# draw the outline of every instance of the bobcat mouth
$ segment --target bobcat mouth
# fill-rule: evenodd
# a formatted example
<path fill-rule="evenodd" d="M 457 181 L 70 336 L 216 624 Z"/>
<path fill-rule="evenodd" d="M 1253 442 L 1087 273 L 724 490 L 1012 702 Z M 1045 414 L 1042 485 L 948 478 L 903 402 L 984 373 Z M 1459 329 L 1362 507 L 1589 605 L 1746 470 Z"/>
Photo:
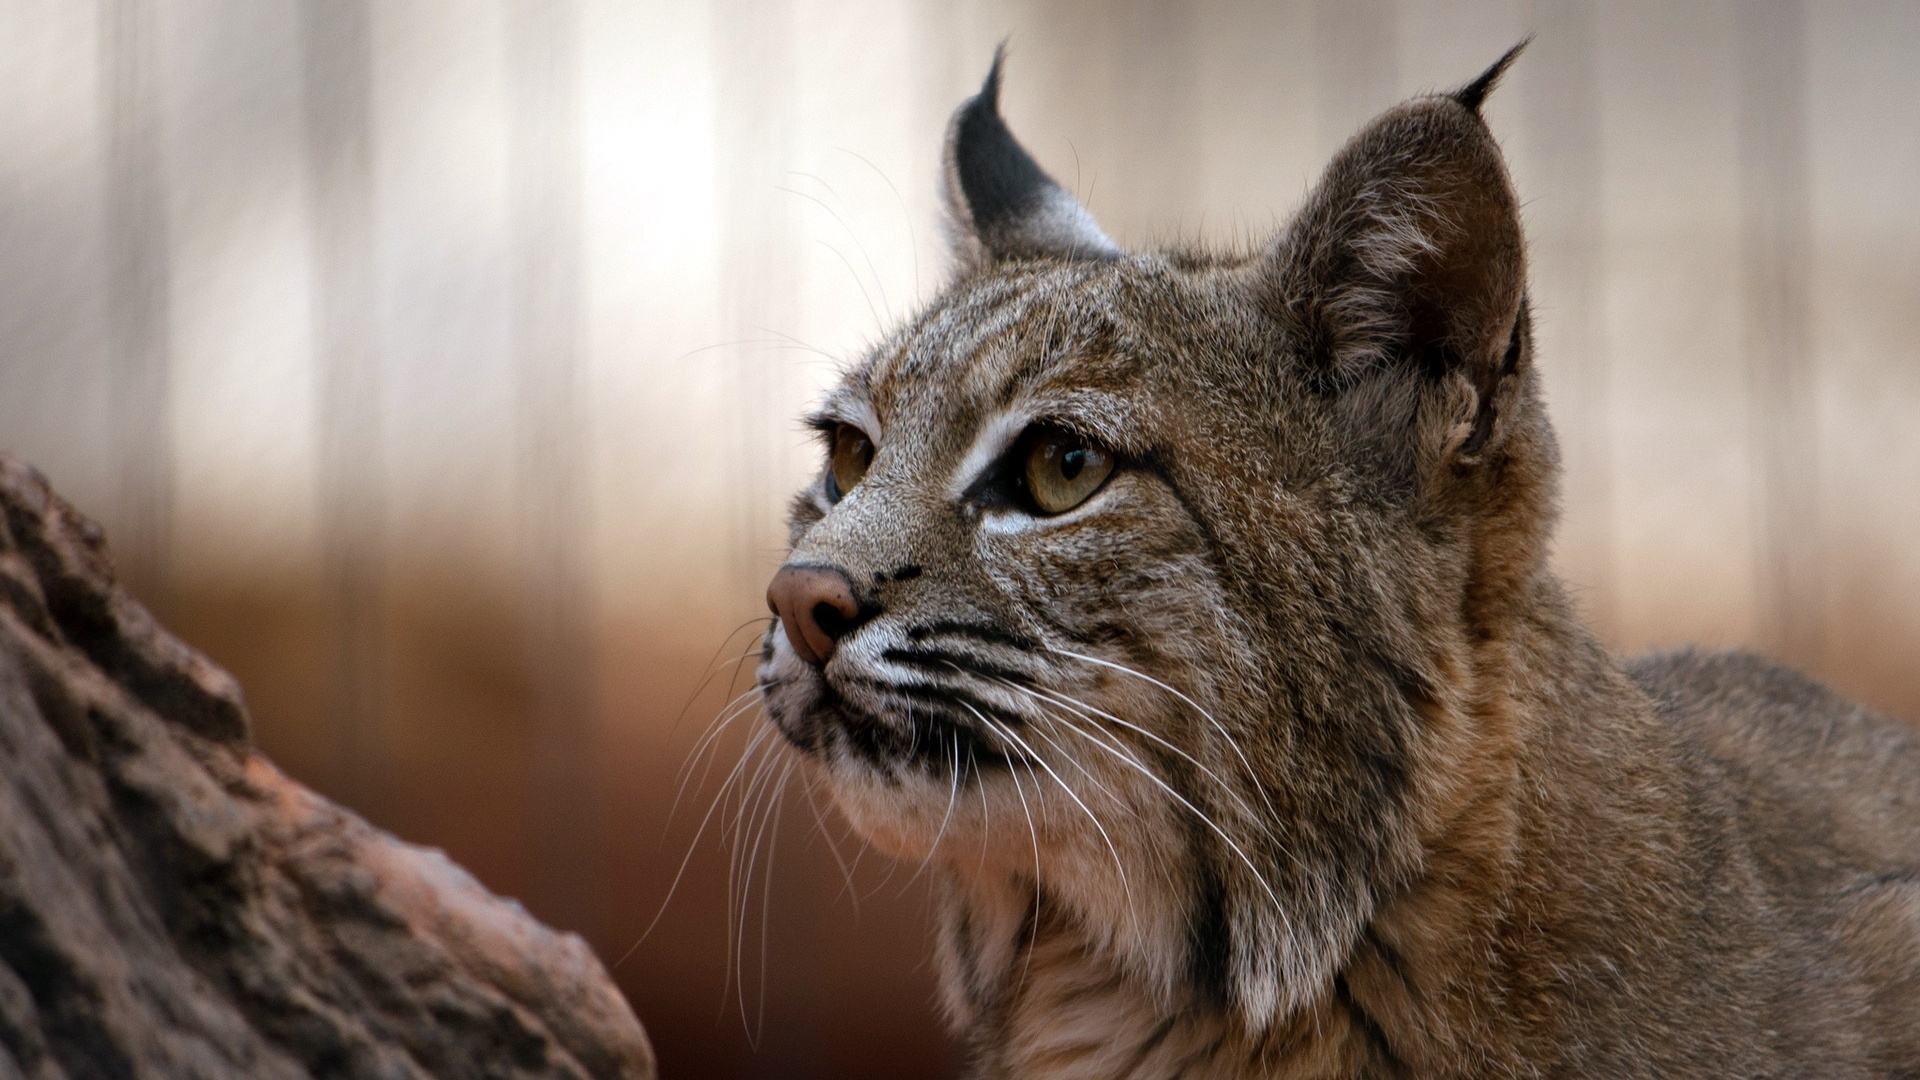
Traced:
<path fill-rule="evenodd" d="M 776 725 L 784 737 L 799 750 L 816 755 L 840 750 L 880 770 L 909 766 L 941 778 L 955 771 L 968 772 L 1010 768 L 1025 761 L 1025 756 L 1002 745 L 970 719 L 962 720 L 947 710 L 955 704 L 955 698 L 929 686 L 886 686 L 887 690 L 905 696 L 914 703 L 895 716 L 882 716 L 855 706 L 823 679 L 817 697 L 795 718 L 775 714 Z M 884 687 L 883 680 L 864 680 Z"/>
<path fill-rule="evenodd" d="M 1027 755 L 1010 744 L 1018 742 L 994 730 L 1017 732 L 1028 725 L 1023 716 L 964 687 L 950 685 L 939 676 L 972 675 L 1021 684 L 1025 675 L 1012 669 L 983 664 L 976 659 L 932 649 L 886 649 L 881 655 L 902 677 L 890 678 L 860 670 L 766 682 L 771 714 L 782 735 L 799 750 L 819 756 L 840 752 L 884 772 L 907 766 L 938 777 L 1032 765 Z"/>

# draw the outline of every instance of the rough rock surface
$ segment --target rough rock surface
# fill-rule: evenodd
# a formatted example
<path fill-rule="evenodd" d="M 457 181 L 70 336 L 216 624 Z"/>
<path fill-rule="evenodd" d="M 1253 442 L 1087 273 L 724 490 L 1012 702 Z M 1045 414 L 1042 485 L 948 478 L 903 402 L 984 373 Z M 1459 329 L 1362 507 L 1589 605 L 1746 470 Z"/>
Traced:
<path fill-rule="evenodd" d="M 440 853 L 403 844 L 293 782 L 253 750 L 239 688 L 231 677 L 165 631 L 115 583 L 101 532 L 55 496 L 33 470 L 0 455 L 0 922 L 0 1077 L 59 1078 L 585 1078 L 644 1080 L 655 1075 L 652 1054 L 639 1023 L 583 941 L 542 927 L 516 905 L 493 896 Z"/>

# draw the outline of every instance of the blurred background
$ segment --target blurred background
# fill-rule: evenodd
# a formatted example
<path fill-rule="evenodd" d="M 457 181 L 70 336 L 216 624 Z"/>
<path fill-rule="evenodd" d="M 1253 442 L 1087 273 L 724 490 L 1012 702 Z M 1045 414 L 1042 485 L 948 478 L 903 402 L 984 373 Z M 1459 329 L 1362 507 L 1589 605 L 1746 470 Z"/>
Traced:
<path fill-rule="evenodd" d="M 747 687 L 765 580 L 781 559 L 783 499 L 817 464 L 795 417 L 864 345 L 944 281 L 934 176 L 945 119 L 1010 39 L 1005 113 L 1030 148 L 1125 243 L 1259 236 L 1285 218 L 1332 150 L 1367 117 L 1408 94 L 1462 84 L 1527 32 L 1538 37 L 1488 109 L 1527 206 L 1543 367 L 1568 466 L 1558 561 L 1599 632 L 1616 648 L 1743 644 L 1786 658 L 1898 717 L 1920 719 L 1920 6 L 1901 0 L 1306 0 L 1175 4 L 1084 0 L 0 0 L 0 448 L 28 459 L 108 531 L 126 579 L 163 618 L 245 682 L 262 747 L 292 773 L 410 840 L 443 847 L 491 886 L 595 944 L 653 1033 L 667 1077 L 942 1076 L 958 1068 L 934 1016 L 922 886 L 818 822 L 797 781 L 782 802 L 752 783 L 744 852 L 730 857 L 723 812 L 695 835 L 756 718 L 728 727 L 669 821 L 684 762 L 726 703 Z"/>

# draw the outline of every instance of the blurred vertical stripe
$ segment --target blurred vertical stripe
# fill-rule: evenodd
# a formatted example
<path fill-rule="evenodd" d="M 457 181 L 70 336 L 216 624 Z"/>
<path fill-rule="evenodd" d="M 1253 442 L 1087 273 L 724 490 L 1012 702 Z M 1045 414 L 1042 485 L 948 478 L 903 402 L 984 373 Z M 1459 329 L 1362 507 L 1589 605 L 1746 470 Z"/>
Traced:
<path fill-rule="evenodd" d="M 1529 7 L 1534 41 L 1508 92 L 1518 97 L 1525 121 L 1525 151 L 1534 159 L 1534 188 L 1524 191 L 1533 283 L 1530 298 L 1537 354 L 1541 356 L 1563 457 L 1564 527 L 1558 553 L 1563 571 L 1574 581 L 1581 609 L 1603 635 L 1618 632 L 1607 417 L 1610 394 L 1610 363 L 1604 334 L 1605 252 L 1602 149 L 1595 51 L 1597 46 L 1596 7 L 1587 0 L 1531 0 Z"/>
<path fill-rule="evenodd" d="M 582 552 L 593 530 L 585 483 L 587 416 L 581 398 L 581 223 L 578 15 L 573 0 L 512 0 L 506 25 L 508 55 L 511 312 L 518 430 L 523 635 L 529 686 L 531 901 L 551 919 L 606 947 L 604 809 L 599 800 L 601 761 L 592 688 L 592 586 Z"/>
<path fill-rule="evenodd" d="M 1314 7 L 1315 69 L 1318 82 L 1318 138 L 1323 154 L 1330 156 L 1350 138 L 1366 120 L 1399 100 L 1399 10 L 1394 0 L 1316 0 Z"/>
<path fill-rule="evenodd" d="M 99 12 L 106 214 L 105 233 L 105 310 L 108 329 L 112 446 L 100 448 L 110 455 L 116 469 L 114 505 L 104 508 L 113 527 L 122 577 L 164 615 L 173 481 L 169 368 L 170 334 L 167 202 L 161 145 L 160 78 L 157 67 L 153 0 L 102 0 Z"/>
<path fill-rule="evenodd" d="M 1820 457 L 1817 355 L 1811 333 L 1811 280 L 1814 273 L 1807 131 L 1806 21 L 1800 0 L 1742 0 L 1738 10 L 1739 66 L 1738 130 L 1741 195 L 1741 293 L 1754 455 L 1759 468 L 1759 644 L 1797 666 L 1818 667 L 1822 661 L 1824 608 L 1821 575 Z"/>
<path fill-rule="evenodd" d="M 383 371 L 375 242 L 372 12 L 369 0 L 302 0 L 313 298 L 314 361 L 318 386 L 318 514 L 326 655 L 326 717 L 333 747 L 333 780 L 349 803 L 381 822 L 391 815 L 386 673 L 387 481 Z"/>

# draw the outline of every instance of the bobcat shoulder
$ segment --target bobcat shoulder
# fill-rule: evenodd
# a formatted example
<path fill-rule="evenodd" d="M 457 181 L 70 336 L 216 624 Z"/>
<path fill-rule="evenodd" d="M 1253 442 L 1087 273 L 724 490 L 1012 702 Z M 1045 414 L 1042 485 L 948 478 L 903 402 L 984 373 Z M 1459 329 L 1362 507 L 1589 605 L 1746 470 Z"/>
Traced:
<path fill-rule="evenodd" d="M 1620 664 L 1584 630 L 1547 564 L 1559 464 L 1534 361 L 1518 205 L 1497 145 L 1478 109 L 1513 53 L 1462 91 L 1403 103 L 1356 134 L 1288 225 L 1252 252 L 1125 252 L 1020 148 L 997 112 L 1000 61 L 949 129 L 946 167 L 959 272 L 939 298 L 850 369 L 813 418 L 825 451 L 819 477 L 793 503 L 790 556 L 768 591 L 780 624 L 766 635 L 758 678 L 771 719 L 860 833 L 937 875 L 943 997 L 981 1077 L 1899 1077 L 1920 1070 L 1920 748 L 1916 733 L 1751 656 L 1683 653 Z"/>

